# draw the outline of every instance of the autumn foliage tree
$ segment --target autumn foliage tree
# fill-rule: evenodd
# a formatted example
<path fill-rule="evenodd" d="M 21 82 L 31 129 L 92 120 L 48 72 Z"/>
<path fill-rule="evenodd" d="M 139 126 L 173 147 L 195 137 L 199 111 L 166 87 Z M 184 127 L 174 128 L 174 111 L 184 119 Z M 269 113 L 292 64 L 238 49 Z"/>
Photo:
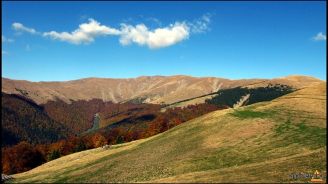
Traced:
<path fill-rule="evenodd" d="M 102 134 L 98 133 L 97 133 L 93 135 L 92 139 L 93 147 L 95 148 L 103 146 L 107 144 L 107 140 L 106 139 Z"/>
<path fill-rule="evenodd" d="M 3 151 L 2 158 L 2 167 L 3 173 L 10 174 L 18 172 L 23 172 L 31 169 L 45 162 L 45 160 L 41 152 L 35 148 L 30 144 L 26 142 L 20 142 L 20 143 L 10 148 L 5 148 L 1 151 Z"/>
<path fill-rule="evenodd" d="M 49 153 L 48 157 L 48 161 L 50 161 L 56 159 L 60 157 L 60 151 L 58 150 L 53 150 Z"/>

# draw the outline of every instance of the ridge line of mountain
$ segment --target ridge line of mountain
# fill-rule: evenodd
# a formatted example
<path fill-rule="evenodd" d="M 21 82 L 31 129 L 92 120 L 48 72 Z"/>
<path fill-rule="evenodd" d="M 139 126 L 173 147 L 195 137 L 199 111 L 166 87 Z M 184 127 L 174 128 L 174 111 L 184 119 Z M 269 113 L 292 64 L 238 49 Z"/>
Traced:
<path fill-rule="evenodd" d="M 238 87 L 247 87 L 249 88 L 264 87 L 271 84 L 281 84 L 290 86 L 298 89 L 310 85 L 325 82 L 315 77 L 295 75 L 271 79 L 238 79 L 234 80 L 222 78 L 208 77 L 195 77 L 183 75 L 176 75 L 174 76 L 141 76 L 137 78 L 118 79 L 110 78 L 87 78 L 69 81 L 47 82 L 34 82 L 23 80 L 14 80 L 6 78 L 2 78 L 2 92 L 9 94 L 19 94 L 39 104 L 47 103 L 48 101 L 60 99 L 68 103 L 73 100 L 82 100 L 101 99 L 104 101 L 111 101 L 115 103 L 132 100 L 140 100 L 144 103 L 163 104 L 169 104 L 183 100 L 192 98 L 216 92 L 219 90 Z"/>
<path fill-rule="evenodd" d="M 234 81 L 237 80 L 265 80 L 280 79 L 284 79 L 294 77 L 307 77 L 323 81 L 326 81 L 319 78 L 307 75 L 297 74 L 288 75 L 284 76 L 269 78 L 241 78 L 235 79 L 222 77 L 208 76 L 198 76 L 186 75 L 180 74 L 182 75 L 143 75 L 135 77 L 120 78 L 102 77 L 83 77 L 83 78 L 67 80 L 59 81 L 53 80 L 55 81 L 36 81 L 21 79 L 14 79 L 7 77 L 2 77 L 2 79 L 15 81 L 19 81 L 35 83 L 55 83 L 60 82 L 58 83 L 65 82 L 69 82 L 83 80 L 87 80 L 98 79 L 103 80 L 101 79 L 107 80 L 105 79 L 120 80 L 129 80 L 145 78 L 167 78 L 182 77 L 199 78 L 197 79 L 210 78 L 221 79 Z"/>

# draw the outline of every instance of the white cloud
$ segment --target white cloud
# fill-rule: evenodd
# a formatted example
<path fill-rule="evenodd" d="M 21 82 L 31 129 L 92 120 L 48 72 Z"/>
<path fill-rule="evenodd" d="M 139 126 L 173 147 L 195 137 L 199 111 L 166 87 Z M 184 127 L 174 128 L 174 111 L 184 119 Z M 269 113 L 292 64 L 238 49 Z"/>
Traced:
<path fill-rule="evenodd" d="M 155 23 L 157 25 L 161 26 L 162 24 L 162 23 L 159 19 L 152 17 L 148 18 L 145 20 Z"/>
<path fill-rule="evenodd" d="M 37 34 L 38 33 L 35 29 L 31 28 L 29 28 L 20 23 L 15 22 L 15 23 L 12 24 L 12 28 L 17 31 L 26 32 L 33 34 Z"/>
<path fill-rule="evenodd" d="M 6 37 L 2 35 L 2 43 L 10 43 L 14 41 L 13 39 L 7 38 Z"/>
<path fill-rule="evenodd" d="M 139 24 L 135 26 L 125 24 L 121 24 L 121 32 L 120 43 L 123 45 L 128 45 L 132 43 L 136 43 L 139 45 L 146 45 L 152 49 L 160 48 L 170 46 L 189 38 L 190 34 L 204 33 L 209 30 L 209 25 L 211 21 L 211 14 L 206 14 L 202 16 L 202 17 L 191 22 L 177 22 L 166 27 L 162 28 L 158 28 L 153 30 L 149 30 L 144 24 Z M 152 18 L 152 20 L 159 20 Z"/>
<path fill-rule="evenodd" d="M 188 23 L 188 25 L 190 28 L 192 33 L 203 33 L 209 30 L 209 25 L 211 21 L 211 16 L 213 15 L 209 14 L 206 14 L 201 17 L 202 18 L 197 19 L 192 22 Z"/>
<path fill-rule="evenodd" d="M 313 40 L 318 41 L 325 41 L 326 39 L 326 35 L 321 32 L 319 32 L 315 37 L 314 35 Z"/>
<path fill-rule="evenodd" d="M 7 51 L 3 51 L 2 49 L 2 55 L 7 55 L 9 53 Z"/>
<path fill-rule="evenodd" d="M 55 31 L 52 31 L 43 33 L 43 36 L 49 37 L 56 40 L 64 41 L 75 44 L 88 43 L 93 42 L 95 38 L 95 37 L 103 35 L 116 35 L 121 34 L 119 30 L 115 29 L 102 25 L 98 22 L 93 19 L 89 19 L 89 21 L 90 22 L 79 25 L 79 28 L 70 33 L 66 32 L 61 32 L 59 33 Z"/>
<path fill-rule="evenodd" d="M 105 25 L 101 25 L 100 23 L 93 19 L 89 19 L 88 18 L 89 22 L 80 24 L 78 28 L 71 32 L 63 32 L 51 31 L 42 33 L 43 37 L 48 37 L 54 40 L 58 40 L 74 44 L 86 44 L 90 43 L 94 41 L 96 37 L 100 36 L 104 36 L 113 35 L 119 37 L 119 41 L 121 45 L 130 45 L 134 43 L 141 46 L 146 46 L 151 49 L 156 49 L 170 46 L 180 42 L 189 38 L 191 34 L 203 33 L 209 30 L 209 25 L 211 21 L 211 14 L 206 14 L 202 16 L 202 17 L 191 22 L 184 21 L 182 22 L 176 22 L 167 26 L 161 27 L 161 23 L 158 19 L 154 18 L 150 18 L 148 19 L 157 23 L 159 27 L 151 29 L 144 24 L 143 23 L 135 25 L 125 23 L 119 24 L 122 26 L 118 29 L 114 28 Z M 26 31 L 32 33 L 38 33 L 34 29 L 26 27 L 19 23 L 14 23 L 13 26 L 15 30 L 21 30 Z"/>
<path fill-rule="evenodd" d="M 158 28 L 153 30 L 149 30 L 144 24 L 139 24 L 135 26 L 127 25 L 125 24 L 121 24 L 121 32 L 120 43 L 123 45 L 128 45 L 132 43 L 136 43 L 139 45 L 146 45 L 150 48 L 153 49 L 165 47 L 173 45 L 179 42 L 188 38 L 189 36 L 189 28 L 186 23 L 181 23 L 177 22 L 173 25 L 172 23 L 170 26 L 162 28 Z"/>

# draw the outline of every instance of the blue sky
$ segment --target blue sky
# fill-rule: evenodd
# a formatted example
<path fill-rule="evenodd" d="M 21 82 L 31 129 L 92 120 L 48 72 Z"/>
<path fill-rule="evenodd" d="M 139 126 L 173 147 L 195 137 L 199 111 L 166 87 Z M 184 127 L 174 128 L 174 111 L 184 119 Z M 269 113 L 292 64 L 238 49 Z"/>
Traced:
<path fill-rule="evenodd" d="M 2 76 L 7 78 L 37 81 L 60 81 L 91 77 L 122 78 L 155 75 L 188 75 L 200 77 L 205 76 L 221 77 L 233 79 L 250 78 L 272 78 L 295 74 L 312 76 L 326 80 L 326 2 L 162 2 L 2 2 Z"/>

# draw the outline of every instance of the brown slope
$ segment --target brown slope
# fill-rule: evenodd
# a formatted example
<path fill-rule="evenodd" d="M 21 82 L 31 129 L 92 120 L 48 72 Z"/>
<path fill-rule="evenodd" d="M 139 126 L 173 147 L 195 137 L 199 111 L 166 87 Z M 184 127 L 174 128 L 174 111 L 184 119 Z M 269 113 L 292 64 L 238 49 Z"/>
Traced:
<path fill-rule="evenodd" d="M 180 75 L 175 76 L 144 76 L 136 78 L 121 79 L 101 78 L 90 78 L 61 82 L 32 82 L 20 80 L 13 80 L 5 78 L 2 78 L 2 92 L 10 94 L 21 94 L 35 101 L 36 103 L 41 104 L 45 103 L 50 100 L 60 99 L 68 103 L 72 100 L 90 100 L 96 98 L 106 101 L 120 102 L 136 98 L 140 98 L 144 99 L 144 102 L 153 103 L 171 103 L 182 100 L 203 95 L 217 91 L 219 89 L 230 88 L 240 86 L 250 86 L 266 85 L 270 83 L 278 83 L 290 85 L 296 88 L 301 88 L 316 83 L 322 82 L 321 80 L 310 77 L 302 76 L 291 76 L 283 78 L 279 78 L 270 80 L 266 79 L 254 79 L 232 80 L 220 78 L 208 77 L 202 77 L 202 78 Z"/>
<path fill-rule="evenodd" d="M 48 143 L 56 141 L 67 137 L 73 133 L 61 124 L 55 121 L 48 116 L 42 107 L 24 98 L 17 95 L 11 95 L 2 93 L 2 109 L 1 107 L 2 113 L 1 123 L 2 125 L 2 146 L 9 146 L 14 145 L 21 141 L 27 141 L 34 144 L 44 143 Z"/>
<path fill-rule="evenodd" d="M 283 84 L 294 87 L 294 88 L 298 89 L 314 85 L 318 85 L 323 83 L 325 82 L 321 80 L 310 76 L 293 75 L 289 75 L 289 76 L 271 79 L 272 80 L 265 80 L 262 82 L 246 86 L 249 87 L 265 87 L 268 83 L 275 84 Z"/>

